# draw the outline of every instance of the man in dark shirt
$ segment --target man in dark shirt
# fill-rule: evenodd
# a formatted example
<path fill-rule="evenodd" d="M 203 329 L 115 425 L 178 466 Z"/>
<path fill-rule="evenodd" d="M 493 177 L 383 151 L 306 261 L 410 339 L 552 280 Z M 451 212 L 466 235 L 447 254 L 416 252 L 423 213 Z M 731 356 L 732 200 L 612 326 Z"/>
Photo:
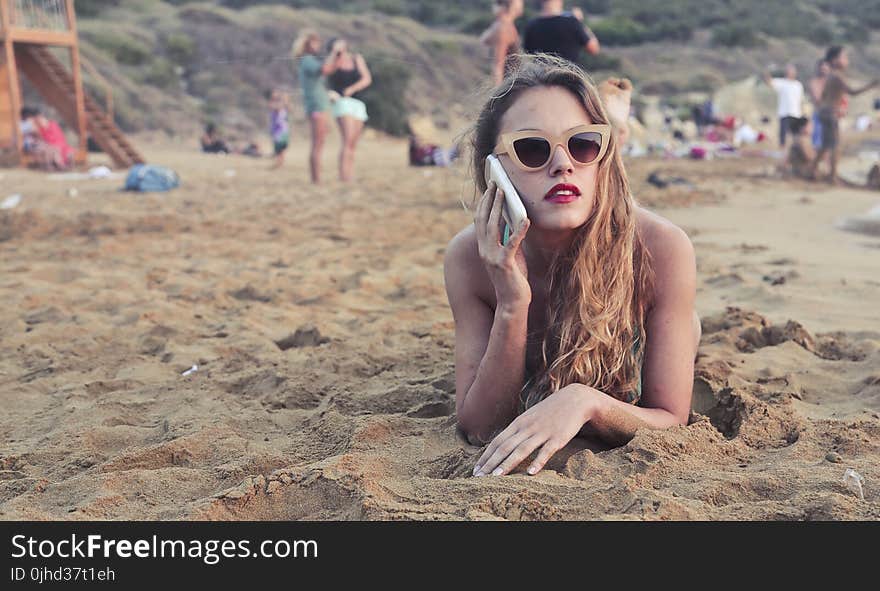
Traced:
<path fill-rule="evenodd" d="M 577 64 L 582 50 L 594 55 L 599 52 L 599 44 L 597 39 L 590 29 L 583 24 L 583 13 L 578 9 L 568 13 L 563 12 L 563 0 L 543 0 L 541 4 L 541 14 L 527 24 L 524 35 L 524 48 L 527 53 L 548 53 L 555 54 Z"/>

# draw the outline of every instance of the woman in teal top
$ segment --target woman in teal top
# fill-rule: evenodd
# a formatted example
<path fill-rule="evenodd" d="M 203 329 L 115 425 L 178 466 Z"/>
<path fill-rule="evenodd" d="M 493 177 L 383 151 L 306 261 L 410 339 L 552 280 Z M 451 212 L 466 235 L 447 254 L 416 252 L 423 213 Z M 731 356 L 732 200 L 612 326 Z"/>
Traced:
<path fill-rule="evenodd" d="M 327 91 L 325 87 L 325 76 L 327 72 L 326 61 L 319 57 L 321 42 L 320 36 L 314 31 L 306 30 L 297 39 L 292 48 L 293 57 L 298 61 L 298 68 L 299 80 L 302 91 L 306 114 L 310 124 L 311 136 L 310 167 L 312 183 L 320 184 L 320 173 L 321 155 L 326 137 L 329 131 L 329 100 Z"/>

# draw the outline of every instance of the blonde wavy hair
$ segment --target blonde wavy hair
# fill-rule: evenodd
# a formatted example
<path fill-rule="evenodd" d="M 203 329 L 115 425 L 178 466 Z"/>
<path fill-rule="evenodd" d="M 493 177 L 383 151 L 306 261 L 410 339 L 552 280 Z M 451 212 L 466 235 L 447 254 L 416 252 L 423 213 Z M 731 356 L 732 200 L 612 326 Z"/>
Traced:
<path fill-rule="evenodd" d="M 525 410 L 569 384 L 583 383 L 625 402 L 637 403 L 645 348 L 645 322 L 652 295 L 653 277 L 649 255 L 637 230 L 635 217 L 636 205 L 631 193 L 615 136 L 612 132 L 607 152 L 599 164 L 595 206 L 587 220 L 578 230 L 569 248 L 557 254 L 551 265 L 546 329 L 539 368 L 526 382 L 521 393 L 521 410 Z M 502 117 L 526 89 L 544 86 L 565 88 L 580 101 L 593 123 L 610 123 L 594 83 L 580 68 L 561 58 L 541 54 L 532 56 L 518 55 L 502 83 L 491 92 L 472 130 L 473 168 L 476 185 L 481 193 L 486 189 L 484 174 L 485 160 L 497 143 Z"/>
<path fill-rule="evenodd" d="M 292 45 L 291 50 L 292 56 L 295 58 L 301 58 L 305 53 L 309 42 L 315 39 L 320 39 L 319 34 L 314 30 L 310 29 L 306 29 L 301 32 Z"/>

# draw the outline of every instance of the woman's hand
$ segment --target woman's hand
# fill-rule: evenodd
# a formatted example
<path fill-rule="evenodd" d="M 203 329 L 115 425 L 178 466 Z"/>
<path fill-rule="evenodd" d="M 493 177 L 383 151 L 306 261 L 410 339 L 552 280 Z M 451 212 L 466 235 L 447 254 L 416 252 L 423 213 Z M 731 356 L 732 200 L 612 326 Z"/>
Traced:
<path fill-rule="evenodd" d="M 526 218 L 518 229 L 516 228 L 507 245 L 501 244 L 501 233 L 502 207 L 504 200 L 503 191 L 495 186 L 495 182 L 490 182 L 478 204 L 475 220 L 479 253 L 496 293 L 496 307 L 512 305 L 528 305 L 531 301 L 531 293 L 525 256 L 520 246 L 530 226 L 530 221 Z"/>
<path fill-rule="evenodd" d="M 571 441 L 591 418 L 598 401 L 598 392 L 581 384 L 572 384 L 551 395 L 515 419 L 507 428 L 494 438 L 475 465 L 474 476 L 484 476 L 488 474 L 495 476 L 507 474 L 540 447 L 540 451 L 527 470 L 528 474 L 533 475 L 540 471 L 553 455 Z"/>
<path fill-rule="evenodd" d="M 340 94 L 337 92 L 333 90 L 329 90 L 327 94 L 330 101 L 335 103 L 337 101 L 341 98 Z"/>

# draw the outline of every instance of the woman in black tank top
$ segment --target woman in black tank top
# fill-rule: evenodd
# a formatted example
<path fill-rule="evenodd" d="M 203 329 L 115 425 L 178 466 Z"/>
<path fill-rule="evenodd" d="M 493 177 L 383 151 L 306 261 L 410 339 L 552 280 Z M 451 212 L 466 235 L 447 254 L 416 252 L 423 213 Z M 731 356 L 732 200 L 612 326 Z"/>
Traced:
<path fill-rule="evenodd" d="M 326 80 L 335 116 L 343 139 L 339 159 L 340 179 L 345 182 L 353 181 L 354 157 L 355 149 L 368 116 L 364 103 L 356 96 L 372 83 L 371 75 L 363 57 L 350 51 L 345 40 L 339 39 L 329 42 L 330 54 L 328 61 L 332 64 Z"/>
<path fill-rule="evenodd" d="M 330 89 L 336 92 L 343 97 L 346 89 L 355 85 L 361 80 L 361 75 L 356 67 L 352 69 L 338 69 L 328 78 L 328 85 Z M 357 92 L 351 96 L 357 98 Z"/>

